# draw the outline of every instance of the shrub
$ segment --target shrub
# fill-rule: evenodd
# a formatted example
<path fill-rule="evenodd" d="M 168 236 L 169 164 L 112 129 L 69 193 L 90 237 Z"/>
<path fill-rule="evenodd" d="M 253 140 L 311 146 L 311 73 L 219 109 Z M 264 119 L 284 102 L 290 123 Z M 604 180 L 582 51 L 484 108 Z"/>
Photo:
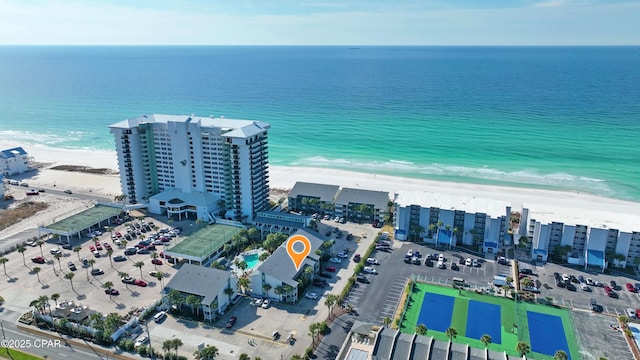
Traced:
<path fill-rule="evenodd" d="M 118 344 L 118 346 L 122 349 L 126 351 L 130 351 L 134 350 L 135 345 L 133 340 L 129 339 L 122 339 Z"/>
<path fill-rule="evenodd" d="M 147 356 L 148 354 L 148 350 L 147 345 L 140 345 L 137 350 L 137 353 L 142 356 Z"/>
<path fill-rule="evenodd" d="M 313 356 L 313 348 L 309 347 L 305 349 L 304 358 L 307 360 L 311 359 Z"/>

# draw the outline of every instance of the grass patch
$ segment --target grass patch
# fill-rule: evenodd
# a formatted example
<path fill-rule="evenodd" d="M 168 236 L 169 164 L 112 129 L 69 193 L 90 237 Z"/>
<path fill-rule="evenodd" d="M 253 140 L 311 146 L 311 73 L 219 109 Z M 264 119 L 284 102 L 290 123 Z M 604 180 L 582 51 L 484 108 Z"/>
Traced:
<path fill-rule="evenodd" d="M 39 212 L 44 210 L 48 208 L 49 204 L 41 202 L 29 201 L 17 206 L 0 212 L 0 230 L 4 230 L 4 229 L 32 216 Z"/>
<path fill-rule="evenodd" d="M 27 353 L 18 350 L 10 349 L 1 349 L 0 352 L 0 358 L 18 360 L 42 360 L 42 357 L 40 357 Z"/>

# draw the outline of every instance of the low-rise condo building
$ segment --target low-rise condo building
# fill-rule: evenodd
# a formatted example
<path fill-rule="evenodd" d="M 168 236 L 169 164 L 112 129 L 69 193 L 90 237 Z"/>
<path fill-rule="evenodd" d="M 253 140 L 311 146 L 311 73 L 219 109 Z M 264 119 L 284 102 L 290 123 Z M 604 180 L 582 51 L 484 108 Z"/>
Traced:
<path fill-rule="evenodd" d="M 21 147 L 11 148 L 0 151 L 0 168 L 1 173 L 5 176 L 11 176 L 23 173 L 28 171 L 32 169 L 31 165 L 32 159 L 30 155 Z"/>
<path fill-rule="evenodd" d="M 217 216 L 235 220 L 251 219 L 256 212 L 267 209 L 269 189 L 267 136 L 270 125 L 264 122 L 256 121 L 182 115 L 166 115 L 154 114 L 121 121 L 110 126 L 110 130 L 115 138 L 122 192 L 129 204 L 146 203 L 151 213 L 161 213 L 177 219 L 191 217 L 211 222 Z"/>

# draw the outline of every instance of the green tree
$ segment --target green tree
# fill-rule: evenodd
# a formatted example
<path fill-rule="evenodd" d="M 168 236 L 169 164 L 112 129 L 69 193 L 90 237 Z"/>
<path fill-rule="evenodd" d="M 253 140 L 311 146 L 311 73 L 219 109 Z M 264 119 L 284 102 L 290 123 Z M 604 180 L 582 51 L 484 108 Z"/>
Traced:
<path fill-rule="evenodd" d="M 197 310 L 199 313 L 199 305 L 201 305 L 201 298 L 192 294 L 191 294 L 186 297 L 185 302 L 185 303 L 191 307 L 193 313 Z"/>
<path fill-rule="evenodd" d="M 111 294 L 110 290 L 111 290 L 114 284 L 110 281 L 106 281 L 102 286 L 104 288 L 108 290 L 109 290 L 109 297 L 111 300 Z"/>
<path fill-rule="evenodd" d="M 492 344 L 492 338 L 491 336 L 487 334 L 483 334 L 480 339 L 480 340 L 484 345 L 486 349 L 491 342 Z"/>
<path fill-rule="evenodd" d="M 446 336 L 449 337 L 449 341 L 452 341 L 452 339 L 457 337 L 457 331 L 455 328 L 451 327 L 450 326 L 447 330 L 446 328 Z"/>
<path fill-rule="evenodd" d="M 172 339 L 172 347 L 174 348 L 176 352 L 176 357 L 178 354 L 178 349 L 182 346 L 184 345 L 181 339 L 177 338 L 173 338 L 175 339 Z"/>
<path fill-rule="evenodd" d="M 184 298 L 180 293 L 180 292 L 174 289 L 171 289 L 167 295 L 172 305 L 176 305 L 181 311 L 181 307 L 184 302 Z"/>
<path fill-rule="evenodd" d="M 42 247 L 45 243 L 46 242 L 42 240 L 38 240 L 36 244 L 39 246 L 42 258 L 43 256 L 44 258 L 44 256 L 43 252 Z"/>
<path fill-rule="evenodd" d="M 383 319 L 383 325 L 388 328 L 391 323 L 392 323 L 392 319 L 390 317 L 386 316 Z"/>
<path fill-rule="evenodd" d="M 272 288 L 272 285 L 268 284 L 270 283 L 266 283 L 262 285 L 264 286 L 262 287 L 266 294 L 266 297 L 269 298 L 269 292 Z"/>
<path fill-rule="evenodd" d="M 60 294 L 56 293 L 54 293 L 50 296 L 51 300 L 53 300 L 55 303 L 57 307 L 57 304 L 58 306 L 57 301 L 60 297 Z"/>
<path fill-rule="evenodd" d="M 0 257 L 0 264 L 2 264 L 4 269 L 4 274 L 8 276 L 7 272 L 6 271 L 6 264 L 9 260 L 8 258 L 4 257 Z"/>
<path fill-rule="evenodd" d="M 72 280 L 75 275 L 75 274 L 71 272 L 64 274 L 64 278 L 69 280 L 71 285 L 72 290 L 75 291 L 74 289 Z"/>
<path fill-rule="evenodd" d="M 142 270 L 143 265 L 144 267 L 144 262 L 142 261 L 138 261 L 134 263 L 134 266 L 138 268 L 139 268 L 141 277 L 143 277 Z"/>
<path fill-rule="evenodd" d="M 243 276 L 238 279 L 237 284 L 242 290 L 243 294 L 245 294 L 250 290 L 251 282 L 249 278 L 245 276 Z"/>
<path fill-rule="evenodd" d="M 96 260 L 94 259 L 90 259 L 89 258 L 88 263 L 91 267 L 92 270 L 94 270 L 94 265 L 96 262 Z"/>
<path fill-rule="evenodd" d="M 23 264 L 26 266 L 25 251 L 27 250 L 26 247 L 22 246 L 18 246 L 17 249 L 18 252 L 22 254 L 23 260 Z"/>
<path fill-rule="evenodd" d="M 165 277 L 163 272 L 157 272 L 155 276 L 156 279 L 161 282 L 161 287 L 164 288 L 163 281 L 164 277 Z"/>
<path fill-rule="evenodd" d="M 196 357 L 196 359 L 205 360 L 213 360 L 219 355 L 219 351 L 217 347 L 210 345 L 206 345 L 205 347 L 201 349 L 196 351 L 194 354 Z"/>
<path fill-rule="evenodd" d="M 113 269 L 112 259 L 112 256 L 114 252 L 113 249 L 109 248 L 108 250 L 107 248 L 107 254 L 109 258 L 110 264 L 110 265 Z"/>
<path fill-rule="evenodd" d="M 73 253 L 74 251 L 77 255 L 78 259 L 78 261 L 80 261 L 80 257 L 79 254 L 82 248 L 80 247 L 82 246 L 75 246 L 73 249 Z"/>
<path fill-rule="evenodd" d="M 293 354 L 295 355 L 292 355 L 290 359 L 293 360 L 302 360 L 302 356 L 298 354 Z"/>
<path fill-rule="evenodd" d="M 119 272 L 118 274 L 121 279 L 123 279 L 129 277 L 129 274 L 125 272 Z M 128 290 L 128 283 L 125 283 L 125 286 Z"/>
<path fill-rule="evenodd" d="M 61 264 L 61 260 L 62 254 L 60 253 L 56 253 L 54 256 L 54 258 L 58 261 L 59 265 L 59 268 L 61 272 L 62 270 Z"/>
<path fill-rule="evenodd" d="M 423 324 L 418 324 L 416 327 L 416 333 L 423 336 L 426 335 L 427 331 L 427 327 Z"/>
<path fill-rule="evenodd" d="M 231 297 L 234 293 L 234 290 L 229 286 L 226 288 L 225 288 L 223 292 L 228 296 L 228 300 L 230 304 L 231 302 Z"/>
<path fill-rule="evenodd" d="M 522 356 L 523 356 L 530 352 L 530 346 L 527 342 L 521 341 L 519 341 L 516 346 L 516 351 Z"/>
<path fill-rule="evenodd" d="M 39 273 L 41 270 L 41 268 L 39 267 L 34 267 L 32 270 L 33 273 L 36 274 L 37 278 L 39 283 L 41 283 L 41 281 L 39 277 Z"/>
<path fill-rule="evenodd" d="M 159 258 L 159 254 L 158 253 L 154 251 L 151 255 L 152 259 L 155 260 Z M 154 261 L 153 263 L 154 265 L 154 269 L 158 270 L 157 269 L 157 265 Z"/>
<path fill-rule="evenodd" d="M 566 352 L 562 350 L 557 350 L 554 355 L 554 360 L 568 360 L 568 356 Z"/>
<path fill-rule="evenodd" d="M 245 353 L 241 353 L 239 357 L 239 360 L 251 360 L 249 355 Z"/>
<path fill-rule="evenodd" d="M 337 295 L 333 294 L 329 294 L 326 296 L 325 303 L 325 307 L 326 305 L 329 311 L 329 319 L 333 318 L 332 317 L 332 309 L 333 307 L 336 303 L 337 299 Z"/>

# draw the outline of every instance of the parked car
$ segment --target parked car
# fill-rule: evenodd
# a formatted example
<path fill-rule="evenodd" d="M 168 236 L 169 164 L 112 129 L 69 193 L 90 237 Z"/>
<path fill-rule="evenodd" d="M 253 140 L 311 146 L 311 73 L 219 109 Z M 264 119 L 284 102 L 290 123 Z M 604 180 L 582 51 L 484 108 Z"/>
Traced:
<path fill-rule="evenodd" d="M 306 293 L 305 296 L 306 298 L 315 300 L 319 297 L 318 296 L 316 293 L 310 292 L 311 293 Z"/>
<path fill-rule="evenodd" d="M 76 265 L 72 262 L 71 261 L 67 263 L 68 266 L 71 271 L 75 271 L 77 270 Z"/>
<path fill-rule="evenodd" d="M 321 277 L 327 278 L 331 278 L 333 277 L 330 273 L 324 272 L 320 272 L 319 275 Z"/>
<path fill-rule="evenodd" d="M 324 287 L 328 284 L 327 283 L 325 280 L 319 279 L 314 279 L 313 281 L 313 285 L 316 286 L 320 287 Z"/>
<path fill-rule="evenodd" d="M 590 300 L 590 309 L 595 312 L 599 312 L 599 313 L 603 312 L 603 308 L 602 305 L 597 304 L 596 300 L 593 298 L 591 299 Z"/>
<path fill-rule="evenodd" d="M 65 243 L 61 245 L 62 248 L 68 250 L 72 250 L 72 245 L 67 243 Z"/>
<path fill-rule="evenodd" d="M 158 271 L 152 270 L 154 271 L 151 271 L 147 274 L 150 274 L 148 275 L 155 278 L 155 276 L 156 278 L 158 274 L 162 272 Z"/>
<path fill-rule="evenodd" d="M 37 246 L 37 241 L 35 240 L 28 240 L 26 244 L 29 246 L 33 247 Z"/>
<path fill-rule="evenodd" d="M 626 283 L 626 287 L 629 292 L 633 292 L 633 293 L 637 292 L 637 291 L 633 284 L 629 283 Z"/>
<path fill-rule="evenodd" d="M 106 289 L 104 290 L 105 294 L 109 294 L 110 295 L 115 296 L 119 295 L 119 291 L 115 289 Z"/>
<path fill-rule="evenodd" d="M 368 258 L 366 261 L 367 264 L 370 265 L 378 265 L 380 264 L 378 260 L 374 258 Z"/>
<path fill-rule="evenodd" d="M 148 285 L 146 281 L 140 279 L 136 279 L 133 283 L 134 285 L 142 287 L 146 287 Z"/>
<path fill-rule="evenodd" d="M 444 262 L 440 261 L 437 263 L 437 267 L 440 269 L 446 269 L 446 266 Z"/>
<path fill-rule="evenodd" d="M 329 261 L 333 263 L 339 263 L 337 264 L 341 263 L 341 262 L 340 258 L 331 258 Z"/>
<path fill-rule="evenodd" d="M 42 264 L 44 264 L 46 262 L 44 258 L 42 256 L 38 256 L 31 259 L 31 261 L 35 263 Z"/>
<path fill-rule="evenodd" d="M 345 252 L 341 252 L 336 255 L 340 258 L 347 258 L 348 256 L 349 255 Z"/>
<path fill-rule="evenodd" d="M 166 318 L 166 313 L 165 311 L 161 311 L 157 313 L 156 313 L 153 318 L 155 322 L 159 323 L 160 322 L 165 318 Z"/>
<path fill-rule="evenodd" d="M 570 291 L 574 291 L 573 292 L 577 291 L 577 288 L 571 283 L 566 283 L 566 289 Z"/>
<path fill-rule="evenodd" d="M 465 266 L 471 267 L 473 264 L 471 258 L 467 258 L 465 261 Z"/>
<path fill-rule="evenodd" d="M 146 335 L 142 335 L 144 336 L 139 337 L 136 341 L 134 345 L 136 348 L 148 342 L 148 337 Z"/>
<path fill-rule="evenodd" d="M 418 257 L 414 257 L 411 259 L 411 263 L 415 265 L 421 265 L 421 261 Z"/>
<path fill-rule="evenodd" d="M 161 265 L 163 264 L 162 260 L 158 259 L 152 259 L 151 262 L 152 264 L 157 265 Z"/>
<path fill-rule="evenodd" d="M 125 277 L 121 278 L 121 281 L 124 283 L 129 284 L 133 284 L 136 280 L 135 278 L 128 276 L 130 277 Z"/>
<path fill-rule="evenodd" d="M 122 255 L 118 255 L 114 257 L 113 256 L 113 260 L 117 262 L 122 262 L 127 260 L 128 259 L 124 256 Z"/>
<path fill-rule="evenodd" d="M 625 311 L 626 314 L 628 318 L 633 319 L 637 318 L 636 317 L 636 313 L 635 309 L 631 308 L 627 308 Z"/>
<path fill-rule="evenodd" d="M 610 287 L 614 290 L 619 290 L 619 285 L 615 282 L 617 281 L 611 280 L 610 283 Z"/>
<path fill-rule="evenodd" d="M 504 265 L 508 265 L 508 262 L 506 258 L 501 256 L 497 259 L 498 264 Z"/>
<path fill-rule="evenodd" d="M 523 268 L 518 271 L 522 274 L 531 275 L 533 274 L 533 273 L 532 269 L 528 268 Z"/>
<path fill-rule="evenodd" d="M 70 190 L 64 190 L 64 193 L 67 194 L 72 194 L 72 191 Z"/>
<path fill-rule="evenodd" d="M 54 255 L 59 254 L 61 254 L 61 250 L 57 248 L 51 248 L 50 250 L 50 254 Z"/>
<path fill-rule="evenodd" d="M 578 281 L 581 283 L 585 283 L 585 278 L 581 275 L 578 276 Z"/>
<path fill-rule="evenodd" d="M 377 274 L 377 270 L 371 267 L 364 267 L 363 270 L 365 273 L 372 274 Z"/>
<path fill-rule="evenodd" d="M 92 271 L 91 269 L 91 274 L 95 276 L 96 275 L 103 275 L 104 273 L 105 272 L 101 269 L 93 269 Z"/>
<path fill-rule="evenodd" d="M 452 262 L 450 266 L 451 270 L 457 271 L 459 270 L 459 266 L 456 263 Z"/>
<path fill-rule="evenodd" d="M 326 271 L 331 272 L 335 272 L 337 271 L 336 268 L 337 267 L 331 266 L 327 266 L 325 269 Z"/>
<path fill-rule="evenodd" d="M 360 275 L 356 278 L 357 282 L 364 283 L 370 283 L 369 279 L 366 276 Z"/>
<path fill-rule="evenodd" d="M 237 317 L 236 316 L 232 316 L 226 324 L 225 327 L 228 328 L 232 328 L 236 322 L 237 321 Z"/>
<path fill-rule="evenodd" d="M 591 292 L 591 288 L 585 283 L 580 283 L 580 286 L 581 290 L 589 292 Z"/>
<path fill-rule="evenodd" d="M 265 309 L 267 309 L 269 306 L 271 302 L 271 300 L 269 299 L 265 299 L 262 303 L 261 307 Z"/>

